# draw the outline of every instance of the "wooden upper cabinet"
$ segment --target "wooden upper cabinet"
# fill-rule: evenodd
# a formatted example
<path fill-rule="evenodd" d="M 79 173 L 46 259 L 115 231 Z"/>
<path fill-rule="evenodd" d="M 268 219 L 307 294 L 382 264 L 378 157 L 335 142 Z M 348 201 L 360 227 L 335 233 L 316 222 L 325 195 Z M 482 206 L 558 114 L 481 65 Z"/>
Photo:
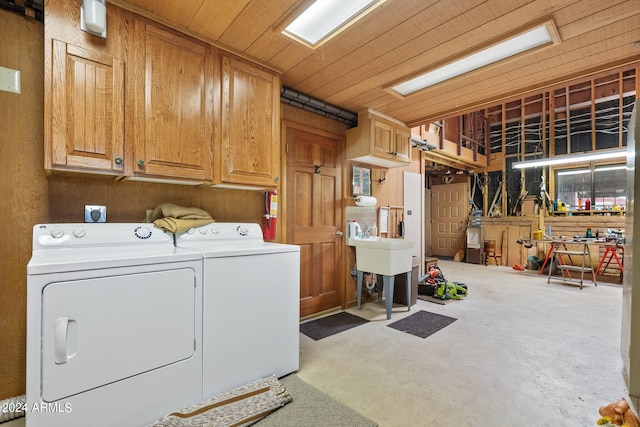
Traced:
<path fill-rule="evenodd" d="M 401 122 L 372 110 L 366 110 L 359 113 L 358 118 L 358 126 L 347 130 L 347 158 L 350 160 L 381 167 L 390 168 L 407 166 L 411 160 L 411 130 Z"/>
<path fill-rule="evenodd" d="M 79 171 L 119 175 L 123 175 L 124 139 L 124 61 L 89 49 L 79 47 L 53 39 L 50 62 L 51 68 L 45 78 L 45 97 L 50 113 L 50 120 L 46 120 L 45 145 L 45 170 Z"/>
<path fill-rule="evenodd" d="M 135 19 L 130 71 L 133 109 L 131 120 L 131 143 L 127 149 L 126 175 L 168 178 L 175 178 L 207 182 L 213 180 L 212 165 L 214 117 L 214 68 L 215 57 L 211 46 L 159 27 L 147 21 Z"/>
<path fill-rule="evenodd" d="M 280 80 L 278 75 L 243 61 L 226 55 L 222 55 L 221 126 L 220 144 L 216 154 L 215 182 L 219 184 L 242 185 L 274 187 L 278 185 L 280 170 L 280 156 L 279 105 Z"/>
<path fill-rule="evenodd" d="M 395 141 L 393 153 L 396 160 L 402 161 L 408 164 L 411 162 L 411 132 L 410 128 L 402 127 L 394 127 L 394 137 Z"/>

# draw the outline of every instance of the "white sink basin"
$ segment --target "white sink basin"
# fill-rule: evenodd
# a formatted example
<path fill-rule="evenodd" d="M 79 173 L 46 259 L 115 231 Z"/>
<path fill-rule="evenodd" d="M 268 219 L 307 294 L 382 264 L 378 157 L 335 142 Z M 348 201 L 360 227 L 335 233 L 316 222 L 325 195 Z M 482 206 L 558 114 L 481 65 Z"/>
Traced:
<path fill-rule="evenodd" d="M 402 239 L 372 237 L 360 239 L 349 238 L 349 245 L 356 247 L 356 266 L 357 270 L 378 274 L 391 276 L 411 271 L 412 267 L 412 249 L 414 242 Z"/>
<path fill-rule="evenodd" d="M 398 249 L 413 248 L 414 242 L 402 239 L 387 238 L 383 238 L 376 236 L 364 238 L 349 238 L 349 245 L 351 246 L 382 249 Z"/>

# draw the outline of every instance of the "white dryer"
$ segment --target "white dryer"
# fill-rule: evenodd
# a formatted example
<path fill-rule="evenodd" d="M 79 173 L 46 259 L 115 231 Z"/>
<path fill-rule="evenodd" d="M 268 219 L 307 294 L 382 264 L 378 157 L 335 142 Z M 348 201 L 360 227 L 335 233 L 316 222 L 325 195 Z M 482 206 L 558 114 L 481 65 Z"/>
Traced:
<path fill-rule="evenodd" d="M 93 224 L 41 224 L 33 227 L 33 255 L 27 267 L 27 427 L 143 426 L 169 413 L 202 400 L 202 287 L 202 260 L 192 252 L 175 248 L 173 236 L 148 224 L 97 223 Z"/>
<path fill-rule="evenodd" d="M 203 318 L 203 396 L 208 398 L 242 385 L 261 377 L 273 375 L 280 377 L 299 369 L 300 246 L 264 242 L 259 224 L 243 223 L 213 223 L 176 235 L 176 246 L 196 251 L 203 256 Z"/>

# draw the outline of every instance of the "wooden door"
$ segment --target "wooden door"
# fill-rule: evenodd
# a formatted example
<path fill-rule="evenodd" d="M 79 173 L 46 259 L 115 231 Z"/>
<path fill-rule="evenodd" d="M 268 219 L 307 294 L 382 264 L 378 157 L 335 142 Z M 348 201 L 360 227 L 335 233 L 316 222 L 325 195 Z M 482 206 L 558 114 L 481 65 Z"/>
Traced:
<path fill-rule="evenodd" d="M 464 248 L 465 240 L 465 234 L 468 212 L 468 187 L 466 183 L 454 183 L 443 185 L 432 185 L 432 219 L 433 223 L 432 228 L 432 251 L 434 256 L 440 256 L 453 257 L 458 250 Z"/>
<path fill-rule="evenodd" d="M 221 165 L 215 172 L 217 182 L 246 185 L 273 186 L 278 184 L 280 169 L 280 143 L 279 122 L 280 100 L 279 93 L 280 87 L 279 78 L 275 73 L 266 71 L 254 65 L 223 55 L 221 59 L 222 63 L 222 107 L 221 140 L 220 149 L 217 153 L 217 159 Z"/>
<path fill-rule="evenodd" d="M 286 192 L 287 196 L 286 221 L 287 225 L 286 242 L 301 246 L 300 315 L 304 317 L 330 309 L 344 306 L 344 289 L 340 267 L 340 263 L 345 237 L 337 235 L 342 233 L 342 166 L 340 158 L 344 143 L 341 138 L 298 125 L 285 125 L 287 152 Z"/>
<path fill-rule="evenodd" d="M 155 26 L 146 21 L 136 20 L 134 26 L 135 42 L 131 59 L 134 112 L 131 155 L 127 160 L 127 175 L 142 175 L 212 181 L 213 128 L 214 56 L 210 47 L 197 41 Z"/>
<path fill-rule="evenodd" d="M 51 88 L 46 92 L 51 93 L 51 118 L 45 139 L 45 169 L 76 170 L 121 175 L 123 174 L 124 140 L 124 61 L 89 49 L 79 47 L 53 39 Z"/>

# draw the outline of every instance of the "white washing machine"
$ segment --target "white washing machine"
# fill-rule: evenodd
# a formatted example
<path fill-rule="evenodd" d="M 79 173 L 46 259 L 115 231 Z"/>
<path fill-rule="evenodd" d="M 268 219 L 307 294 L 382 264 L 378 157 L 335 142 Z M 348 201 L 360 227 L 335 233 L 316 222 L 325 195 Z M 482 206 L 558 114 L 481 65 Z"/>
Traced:
<path fill-rule="evenodd" d="M 175 248 L 173 236 L 148 224 L 97 223 L 93 224 L 40 224 L 33 228 L 33 255 L 27 267 L 27 427 L 143 426 L 175 410 L 202 401 L 202 259 L 191 251 Z"/>
<path fill-rule="evenodd" d="M 176 235 L 176 246 L 196 251 L 203 256 L 203 300 L 203 396 L 208 398 L 242 385 L 259 378 L 274 375 L 281 377 L 299 369 L 299 358 L 300 246 L 264 242 L 259 224 L 243 223 L 214 223 Z"/>

